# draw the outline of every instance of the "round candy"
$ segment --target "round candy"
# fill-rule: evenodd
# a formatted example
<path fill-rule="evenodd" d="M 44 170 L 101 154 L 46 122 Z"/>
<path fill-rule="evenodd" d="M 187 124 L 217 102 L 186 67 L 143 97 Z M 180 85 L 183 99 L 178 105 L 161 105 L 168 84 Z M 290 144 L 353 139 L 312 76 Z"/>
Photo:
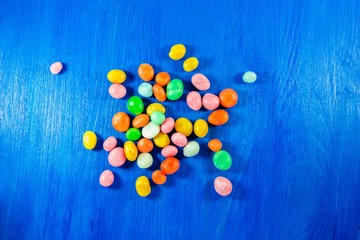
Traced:
<path fill-rule="evenodd" d="M 155 145 L 161 148 L 163 148 L 169 145 L 170 144 L 170 140 L 167 134 L 160 132 L 154 137 L 153 141 L 154 140 Z"/>
<path fill-rule="evenodd" d="M 171 136 L 171 140 L 176 146 L 183 147 L 187 144 L 188 141 L 185 135 L 181 133 L 175 133 Z"/>
<path fill-rule="evenodd" d="M 115 137 L 111 136 L 107 138 L 103 143 L 103 149 L 108 152 L 112 150 L 116 147 L 117 143 L 117 139 Z"/>
<path fill-rule="evenodd" d="M 138 150 L 135 144 L 133 143 L 135 142 L 130 141 L 126 141 L 124 145 L 124 150 L 126 158 L 130 161 L 135 161 L 138 155 Z"/>
<path fill-rule="evenodd" d="M 136 190 L 139 196 L 144 197 L 148 196 L 151 192 L 151 188 L 149 180 L 146 176 L 139 176 L 141 177 L 137 178 L 135 185 Z"/>
<path fill-rule="evenodd" d="M 162 172 L 167 175 L 169 175 L 174 174 L 177 170 L 178 172 L 179 166 L 180 168 L 180 163 L 178 159 L 174 157 L 170 157 L 168 158 L 167 158 L 162 162 L 160 167 Z"/>
<path fill-rule="evenodd" d="M 155 97 L 158 101 L 163 102 L 166 100 L 166 93 L 164 89 L 161 85 L 157 84 L 154 84 L 153 88 L 153 92 Z"/>
<path fill-rule="evenodd" d="M 198 119 L 194 124 L 194 131 L 195 135 L 201 138 L 205 137 L 207 135 L 208 131 L 208 125 L 206 121 L 202 119 Z"/>
<path fill-rule="evenodd" d="M 112 125 L 114 128 L 116 130 L 120 132 L 125 132 L 128 130 L 130 123 L 130 117 L 124 112 L 119 112 L 115 114 L 112 119 Z"/>
<path fill-rule="evenodd" d="M 232 191 L 232 184 L 230 180 L 224 177 L 218 176 L 214 181 L 214 186 L 215 190 L 219 195 L 224 196 L 228 196 Z"/>
<path fill-rule="evenodd" d="M 99 181 L 100 185 L 104 187 L 108 187 L 111 186 L 114 181 L 114 175 L 110 170 L 106 170 L 102 172 L 100 176 Z"/>
<path fill-rule="evenodd" d="M 173 118 L 169 117 L 167 118 L 166 118 L 164 122 L 161 125 L 161 132 L 166 133 L 166 134 L 171 132 L 173 129 L 175 125 L 175 122 Z"/>
<path fill-rule="evenodd" d="M 219 95 L 220 103 L 223 107 L 228 108 L 235 106 L 238 101 L 238 96 L 236 92 L 233 89 L 229 88 L 221 91 Z"/>
<path fill-rule="evenodd" d="M 140 153 L 137 159 L 137 164 L 139 168 L 144 168 L 142 169 L 149 168 L 153 163 L 153 158 L 151 154 L 149 153 Z"/>
<path fill-rule="evenodd" d="M 224 110 L 222 109 L 218 109 L 220 110 L 216 110 L 209 115 L 208 120 L 212 125 L 216 125 L 217 126 L 222 125 L 228 122 L 229 118 L 229 117 L 228 113 Z"/>
<path fill-rule="evenodd" d="M 151 84 L 146 82 L 145 82 L 141 84 L 140 84 L 138 88 L 138 93 L 143 97 L 151 97 L 153 93 L 153 89 Z"/>
<path fill-rule="evenodd" d="M 166 175 L 160 170 L 155 170 L 152 174 L 152 179 L 154 183 L 160 185 L 165 183 L 167 179 Z"/>
<path fill-rule="evenodd" d="M 132 114 L 137 115 L 142 113 L 144 109 L 144 104 L 141 98 L 137 96 L 133 96 L 129 98 L 127 104 L 127 108 Z"/>
<path fill-rule="evenodd" d="M 108 157 L 108 161 L 111 166 L 117 167 L 121 166 L 126 162 L 126 158 L 125 154 L 124 149 L 120 147 L 116 147 L 109 153 Z"/>
<path fill-rule="evenodd" d="M 86 149 L 90 150 L 94 149 L 97 143 L 97 137 L 95 133 L 91 131 L 86 131 L 83 136 L 83 144 Z"/>
<path fill-rule="evenodd" d="M 161 125 L 165 120 L 165 116 L 162 112 L 158 111 L 154 111 L 153 113 L 152 111 L 151 117 L 151 121 L 156 124 L 159 125 Z"/>
<path fill-rule="evenodd" d="M 230 155 L 227 151 L 221 150 L 216 152 L 215 152 L 213 156 L 213 160 L 215 167 L 221 170 L 227 170 L 231 167 L 232 163 L 232 159 Z"/>
<path fill-rule="evenodd" d="M 202 101 L 201 96 L 198 92 L 194 91 L 190 91 L 192 92 L 189 92 L 186 98 L 187 105 L 193 110 L 198 111 L 202 106 Z"/>
<path fill-rule="evenodd" d="M 155 111 L 159 111 L 165 114 L 166 110 L 164 106 L 162 104 L 158 103 L 153 103 L 151 104 L 147 107 L 146 112 L 148 116 L 151 116 L 152 112 Z"/>
<path fill-rule="evenodd" d="M 191 134 L 193 130 L 193 126 L 191 122 L 191 121 L 186 118 L 182 117 L 182 118 L 177 119 L 175 123 L 175 129 L 178 133 L 182 133 L 186 136 L 192 135 Z"/>
<path fill-rule="evenodd" d="M 210 87 L 210 82 L 206 76 L 200 73 L 196 73 L 198 74 L 194 74 L 191 79 L 192 84 L 199 90 L 208 90 Z"/>
<path fill-rule="evenodd" d="M 125 87 L 121 84 L 113 84 L 109 87 L 108 91 L 111 96 L 112 97 L 116 99 L 120 99 L 124 97 L 126 95 L 127 91 Z"/>
<path fill-rule="evenodd" d="M 186 157 L 192 157 L 198 154 L 200 150 L 200 148 L 199 144 L 195 141 L 191 141 L 186 144 L 186 145 L 183 149 L 183 155 Z"/>
<path fill-rule="evenodd" d="M 210 93 L 208 93 L 204 95 L 202 101 L 203 106 L 208 110 L 214 110 L 219 106 L 220 102 L 219 97 L 215 95 Z"/>
<path fill-rule="evenodd" d="M 256 73 L 251 71 L 248 71 L 244 73 L 242 77 L 243 81 L 247 83 L 252 83 L 256 81 L 257 77 Z"/>
<path fill-rule="evenodd" d="M 199 63 L 197 58 L 195 57 L 191 57 L 187 59 L 186 59 L 183 64 L 183 68 L 186 72 L 190 72 L 196 69 L 197 68 Z"/>
<path fill-rule="evenodd" d="M 151 140 L 150 139 L 142 138 L 137 142 L 137 147 L 140 152 L 151 152 L 153 148 L 153 144 Z"/>
<path fill-rule="evenodd" d="M 165 86 L 169 83 L 170 79 L 170 75 L 166 72 L 160 72 L 156 75 L 155 79 L 156 83 L 160 85 L 161 86 Z"/>
<path fill-rule="evenodd" d="M 141 114 L 139 115 L 138 115 L 133 119 L 132 124 L 134 128 L 139 128 L 144 127 L 147 123 L 148 125 L 148 123 L 150 119 L 148 115 L 146 114 Z"/>
<path fill-rule="evenodd" d="M 182 44 L 176 44 L 172 46 L 169 53 L 169 57 L 174 60 L 179 60 L 184 57 L 185 53 L 186 53 L 186 49 L 184 45 Z"/>
<path fill-rule="evenodd" d="M 126 73 L 124 71 L 116 69 L 112 69 L 114 70 L 109 71 L 107 75 L 108 80 L 112 83 L 118 83 L 116 84 L 123 83 L 126 79 Z"/>
<path fill-rule="evenodd" d="M 143 126 L 142 133 L 143 137 L 148 138 L 146 139 L 151 139 L 155 137 L 160 131 L 160 126 L 150 121 L 144 128 Z"/>
<path fill-rule="evenodd" d="M 138 69 L 138 74 L 141 79 L 145 81 L 151 81 L 153 79 L 154 75 L 154 71 L 153 67 L 149 64 L 148 63 L 144 63 L 140 65 Z"/>
<path fill-rule="evenodd" d="M 63 67 L 63 66 L 61 62 L 57 62 L 53 63 L 50 67 L 50 72 L 55 75 L 60 73 Z"/>
<path fill-rule="evenodd" d="M 217 152 L 217 151 L 221 150 L 222 146 L 222 144 L 220 140 L 218 139 L 213 139 L 209 141 L 208 144 L 209 149 L 213 151 L 213 152 Z"/>
<path fill-rule="evenodd" d="M 184 88 L 183 82 L 179 79 L 174 79 L 170 81 L 166 88 L 166 94 L 168 99 L 171 100 L 176 100 L 180 98 L 182 96 Z"/>
<path fill-rule="evenodd" d="M 166 157 L 171 157 L 175 156 L 178 152 L 178 150 L 175 146 L 171 145 L 169 145 L 165 147 L 161 150 L 161 154 L 165 157 L 168 158 Z"/>
<path fill-rule="evenodd" d="M 126 138 L 131 141 L 136 141 L 140 139 L 141 137 L 141 133 L 139 129 L 135 128 L 131 128 L 127 130 L 126 134 Z"/>

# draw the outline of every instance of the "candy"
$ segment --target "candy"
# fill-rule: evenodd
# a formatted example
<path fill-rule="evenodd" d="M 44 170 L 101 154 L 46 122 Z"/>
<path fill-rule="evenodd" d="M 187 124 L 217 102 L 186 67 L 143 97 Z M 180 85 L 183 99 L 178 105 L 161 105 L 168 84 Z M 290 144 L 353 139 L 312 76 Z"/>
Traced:
<path fill-rule="evenodd" d="M 186 118 L 182 117 L 182 118 L 177 119 L 175 123 L 175 129 L 178 133 L 182 133 L 186 136 L 192 135 L 191 134 L 193 130 L 193 126 L 191 122 L 191 121 Z"/>
<path fill-rule="evenodd" d="M 139 115 L 138 115 L 133 119 L 132 124 L 134 128 L 139 128 L 144 127 L 147 123 L 148 125 L 148 123 L 150 119 L 148 115 L 146 114 L 141 114 Z"/>
<path fill-rule="evenodd" d="M 154 84 L 153 88 L 153 92 L 155 97 L 158 101 L 163 102 L 166 100 L 166 93 L 164 89 L 161 85 L 157 84 Z"/>
<path fill-rule="evenodd" d="M 137 96 L 133 96 L 129 98 L 127 104 L 127 108 L 132 114 L 137 115 L 142 113 L 144 109 L 144 104 L 141 98 Z"/>
<path fill-rule="evenodd" d="M 162 112 L 158 111 L 154 111 L 153 113 L 152 111 L 151 117 L 151 121 L 156 124 L 159 125 L 161 125 L 165 120 L 165 116 Z"/>
<path fill-rule="evenodd" d="M 130 161 L 135 161 L 138 155 L 138 150 L 135 144 L 133 143 L 135 142 L 130 141 L 126 141 L 124 145 L 124 150 L 126 158 Z"/>
<path fill-rule="evenodd" d="M 99 178 L 99 181 L 100 185 L 104 187 L 108 187 L 112 185 L 114 181 L 114 175 L 110 170 L 106 170 L 102 172 Z"/>
<path fill-rule="evenodd" d="M 158 103 L 153 103 L 151 104 L 147 107 L 146 112 L 148 116 L 151 116 L 152 112 L 155 111 L 159 111 L 165 114 L 166 110 L 164 106 L 162 104 Z"/>
<path fill-rule="evenodd" d="M 53 63 L 50 67 L 50 72 L 55 75 L 59 74 L 61 71 L 63 67 L 62 63 L 60 62 L 57 62 Z"/>
<path fill-rule="evenodd" d="M 139 196 L 144 197 L 148 196 L 151 192 L 151 188 L 149 180 L 146 176 L 139 176 L 141 177 L 137 178 L 135 185 L 136 190 Z"/>
<path fill-rule="evenodd" d="M 143 126 L 142 133 L 143 137 L 150 139 L 154 138 L 160 131 L 160 126 L 150 121 L 144 128 Z"/>
<path fill-rule="evenodd" d="M 219 95 L 220 103 L 223 107 L 228 108 L 235 106 L 238 101 L 238 96 L 236 92 L 233 89 L 229 88 L 221 91 Z"/>
<path fill-rule="evenodd" d="M 232 191 L 232 184 L 230 180 L 224 177 L 218 176 L 214 181 L 214 188 L 217 193 L 222 196 L 228 196 Z"/>
<path fill-rule="evenodd" d="M 208 90 L 210 87 L 210 82 L 206 76 L 200 73 L 196 73 L 198 74 L 194 74 L 191 79 L 192 84 L 199 90 Z"/>
<path fill-rule="evenodd" d="M 140 65 L 138 69 L 138 74 L 141 79 L 145 81 L 151 81 L 153 79 L 154 75 L 154 71 L 153 67 L 150 64 L 144 63 Z"/>
<path fill-rule="evenodd" d="M 168 99 L 171 100 L 176 100 L 180 98 L 182 96 L 184 88 L 183 82 L 179 79 L 172 79 L 168 84 L 166 88 L 166 94 Z"/>
<path fill-rule="evenodd" d="M 190 91 L 192 92 L 189 92 L 186 98 L 187 105 L 193 110 L 198 111 L 202 106 L 202 101 L 201 96 L 198 92 L 194 91 Z"/>
<path fill-rule="evenodd" d="M 181 133 L 175 133 L 171 136 L 171 140 L 176 146 L 183 147 L 187 144 L 188 141 L 185 135 Z"/>
<path fill-rule="evenodd" d="M 195 121 L 194 126 L 194 131 L 195 135 L 201 138 L 205 137 L 207 135 L 208 131 L 208 125 L 206 121 L 202 119 L 199 119 Z"/>
<path fill-rule="evenodd" d="M 225 110 L 221 109 L 220 110 L 216 110 L 209 115 L 208 120 L 212 125 L 216 125 L 217 126 L 222 125 L 228 122 L 229 118 L 229 116 L 227 112 Z"/>
<path fill-rule="evenodd" d="M 161 148 L 163 148 L 169 145 L 170 144 L 170 140 L 167 134 L 160 132 L 154 137 L 153 141 L 154 140 L 155 145 Z"/>
<path fill-rule="evenodd" d="M 166 118 L 164 122 L 161 125 L 161 132 L 166 133 L 170 133 L 173 129 L 175 125 L 175 122 L 173 118 L 169 117 L 167 118 Z"/>
<path fill-rule="evenodd" d="M 209 149 L 213 151 L 213 152 L 217 152 L 217 151 L 221 150 L 222 146 L 222 144 L 220 140 L 218 139 L 213 139 L 209 141 L 208 144 Z"/>
<path fill-rule="evenodd" d="M 166 72 L 160 72 L 156 75 L 155 79 L 156 83 L 160 85 L 161 86 L 165 86 L 169 83 L 170 79 L 170 75 Z"/>
<path fill-rule="evenodd" d="M 186 144 L 186 145 L 183 149 L 183 155 L 186 157 L 192 157 L 198 154 L 200 150 L 200 148 L 199 144 L 195 141 L 191 141 Z"/>
<path fill-rule="evenodd" d="M 166 175 L 160 170 L 155 170 L 152 174 L 152 179 L 154 183 L 160 185 L 165 183 L 167 179 Z"/>
<path fill-rule="evenodd" d="M 179 60 L 184 57 L 185 53 L 186 53 L 186 49 L 184 45 L 182 44 L 176 44 L 172 46 L 169 53 L 169 57 L 174 60 Z"/>
<path fill-rule="evenodd" d="M 140 153 L 137 159 L 137 164 L 139 168 L 145 169 L 150 167 L 153 163 L 153 158 L 151 154 L 149 153 Z"/>
<path fill-rule="evenodd" d="M 186 72 L 190 72 L 196 69 L 197 68 L 199 63 L 197 58 L 195 57 L 191 57 L 187 59 L 186 59 L 183 64 L 183 68 Z"/>
<path fill-rule="evenodd" d="M 129 129 L 128 129 L 126 133 L 126 137 L 128 140 L 135 141 L 139 140 L 141 136 L 141 133 L 139 129 L 135 128 L 131 128 Z"/>
<path fill-rule="evenodd" d="M 247 83 L 252 83 L 256 81 L 257 77 L 256 73 L 255 73 L 251 71 L 248 71 L 244 73 L 242 77 L 243 81 Z"/>
<path fill-rule="evenodd" d="M 232 159 L 230 155 L 227 151 L 223 150 L 220 150 L 220 151 L 215 152 L 213 156 L 213 160 L 215 167 L 221 170 L 227 170 L 231 167 L 232 163 Z"/>
<path fill-rule="evenodd" d="M 203 96 L 202 101 L 203 106 L 208 110 L 214 110 L 219 106 L 220 102 L 219 97 L 215 95 L 210 93 L 208 93 Z"/>
<path fill-rule="evenodd" d="M 90 150 L 94 149 L 97 143 L 97 137 L 95 133 L 91 131 L 86 131 L 83 135 L 83 144 L 86 149 Z"/>
<path fill-rule="evenodd" d="M 171 157 L 167 158 L 162 162 L 160 166 L 161 170 L 164 174 L 169 175 L 173 174 L 178 171 L 179 167 L 180 167 L 180 163 L 178 159 L 174 157 Z"/>
<path fill-rule="evenodd" d="M 113 84 L 109 87 L 108 91 L 111 96 L 112 97 L 116 99 L 120 99 L 124 97 L 126 95 L 127 91 L 125 87 L 121 84 Z"/>
<path fill-rule="evenodd" d="M 117 139 L 115 137 L 111 136 L 109 137 L 104 141 L 103 145 L 103 149 L 108 152 L 112 150 L 116 147 L 117 143 Z"/>
<path fill-rule="evenodd" d="M 152 85 L 149 83 L 145 82 L 141 84 L 140 84 L 138 88 L 138 93 L 143 97 L 151 97 L 153 93 Z"/>
<path fill-rule="evenodd" d="M 114 70 L 109 71 L 107 75 L 108 80 L 112 83 L 118 83 L 116 84 L 123 83 L 126 79 L 126 73 L 124 71 L 116 69 L 112 69 Z"/>
<path fill-rule="evenodd" d="M 117 167 L 121 166 L 126 162 L 126 158 L 124 150 L 122 147 L 116 147 L 109 153 L 108 157 L 108 161 L 111 166 Z"/>
<path fill-rule="evenodd" d="M 114 128 L 116 130 L 120 132 L 126 132 L 128 129 L 130 125 L 130 117 L 124 112 L 119 112 L 115 114 L 112 119 L 112 125 Z"/>
<path fill-rule="evenodd" d="M 150 139 L 142 138 L 138 141 L 137 146 L 138 150 L 141 152 L 151 152 L 153 148 L 153 144 L 151 140 Z"/>
<path fill-rule="evenodd" d="M 168 158 L 166 157 L 171 157 L 175 156 L 178 152 L 178 150 L 175 146 L 171 145 L 169 145 L 165 147 L 161 150 L 161 154 L 165 157 Z"/>

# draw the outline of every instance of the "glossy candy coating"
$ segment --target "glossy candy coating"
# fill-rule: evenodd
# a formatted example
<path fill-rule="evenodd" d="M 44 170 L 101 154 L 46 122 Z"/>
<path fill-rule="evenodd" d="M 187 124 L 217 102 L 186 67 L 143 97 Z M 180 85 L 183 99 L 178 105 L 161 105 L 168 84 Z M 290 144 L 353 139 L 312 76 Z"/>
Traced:
<path fill-rule="evenodd" d="M 161 132 L 165 133 L 169 133 L 174 129 L 175 123 L 174 119 L 170 117 L 169 117 L 167 118 L 166 118 L 164 122 L 161 125 Z"/>
<path fill-rule="evenodd" d="M 175 146 L 171 145 L 167 145 L 169 146 L 164 147 L 161 151 L 162 156 L 167 157 L 165 158 L 170 157 L 171 157 L 175 156 L 178 152 L 178 150 Z"/>
<path fill-rule="evenodd" d="M 166 88 L 166 94 L 168 99 L 171 100 L 175 100 L 179 99 L 182 95 L 184 90 L 184 86 L 182 81 L 179 79 L 172 79 L 168 84 Z"/>
<path fill-rule="evenodd" d="M 151 154 L 149 153 L 140 153 L 137 158 L 137 164 L 139 168 L 145 169 L 151 167 L 151 166 L 153 163 L 153 158 Z"/>
<path fill-rule="evenodd" d="M 160 170 L 155 170 L 152 174 L 152 179 L 155 184 L 160 185 L 165 183 L 167 179 L 166 175 Z"/>
<path fill-rule="evenodd" d="M 214 110 L 219 107 L 220 103 L 219 97 L 215 95 L 210 93 L 208 93 L 204 95 L 202 99 L 202 103 L 205 109 L 210 110 Z"/>
<path fill-rule="evenodd" d="M 158 147 L 163 148 L 169 145 L 170 143 L 170 139 L 167 134 L 160 132 L 154 137 L 154 139 L 153 140 L 155 145 Z"/>
<path fill-rule="evenodd" d="M 221 170 L 227 170 L 231 167 L 232 163 L 232 159 L 230 155 L 227 151 L 223 150 L 220 150 L 220 151 L 215 152 L 213 156 L 213 160 L 215 167 Z"/>
<path fill-rule="evenodd" d="M 151 121 L 156 124 L 159 125 L 161 125 L 165 120 L 165 116 L 162 112 L 158 111 L 154 111 L 153 113 L 152 111 L 151 117 Z"/>
<path fill-rule="evenodd" d="M 143 127 L 142 132 L 143 137 L 150 139 L 154 138 L 160 131 L 160 126 L 150 121 L 147 125 Z"/>
<path fill-rule="evenodd" d="M 161 86 L 165 86 L 169 83 L 170 79 L 170 75 L 166 72 L 160 72 L 156 75 L 155 79 L 156 83 L 160 85 Z"/>
<path fill-rule="evenodd" d="M 83 144 L 86 149 L 90 150 L 94 149 L 97 143 L 97 137 L 95 133 L 91 131 L 86 131 L 83 135 Z"/>
<path fill-rule="evenodd" d="M 200 73 L 199 73 L 192 75 L 191 81 L 195 88 L 197 88 L 199 90 L 208 90 L 210 87 L 210 82 L 206 76 Z"/>
<path fill-rule="evenodd" d="M 124 150 L 122 147 L 116 147 L 109 153 L 108 157 L 108 161 L 111 166 L 117 167 L 121 166 L 126 162 L 126 158 Z"/>
<path fill-rule="evenodd" d="M 99 181 L 100 185 L 104 187 L 108 187 L 112 185 L 114 181 L 114 175 L 110 170 L 106 170 L 102 172 L 99 178 Z"/>
<path fill-rule="evenodd" d="M 194 70 L 198 67 L 199 63 L 198 59 L 195 57 L 191 57 L 187 59 L 186 59 L 183 64 L 183 68 L 186 72 L 190 72 Z"/>
<path fill-rule="evenodd" d="M 175 129 L 178 133 L 182 133 L 186 136 L 192 135 L 191 134 L 193 130 L 193 125 L 189 119 L 183 117 L 178 119 L 177 119 L 175 123 Z"/>
<path fill-rule="evenodd" d="M 147 123 L 148 125 L 148 123 L 150 119 L 148 115 L 146 114 L 140 114 L 138 115 L 133 119 L 132 124 L 134 128 L 139 128 L 144 127 Z"/>
<path fill-rule="evenodd" d="M 108 91 L 111 96 L 112 97 L 116 99 L 120 99 L 124 97 L 126 95 L 127 91 L 125 87 L 121 84 L 111 84 L 111 85 L 108 90 Z"/>
<path fill-rule="evenodd" d="M 184 56 L 186 53 L 186 49 L 184 45 L 182 44 L 176 44 L 172 46 L 169 52 L 169 57 L 174 60 L 179 60 L 184 57 Z"/>
<path fill-rule="evenodd" d="M 151 192 L 151 187 L 149 179 L 145 176 L 141 176 L 137 178 L 135 185 L 136 190 L 139 196 L 144 197 L 148 196 Z"/>
<path fill-rule="evenodd" d="M 184 147 L 187 143 L 188 142 L 187 138 L 184 134 L 180 133 L 175 133 L 171 136 L 171 140 L 176 146 L 180 147 Z"/>
<path fill-rule="evenodd" d="M 192 91 L 188 93 L 186 99 L 187 105 L 193 110 L 198 111 L 202 106 L 202 100 L 201 96 L 198 92 L 194 91 Z"/>
<path fill-rule="evenodd" d="M 152 112 L 155 111 L 159 111 L 165 114 L 166 110 L 165 108 L 162 104 L 158 103 L 153 103 L 149 105 L 146 110 L 146 114 L 149 116 L 151 116 Z"/>
<path fill-rule="evenodd" d="M 146 82 L 139 84 L 138 91 L 139 95 L 141 95 L 143 97 L 151 97 L 153 94 L 153 89 L 151 84 Z"/>
<path fill-rule="evenodd" d="M 128 140 L 135 141 L 139 140 L 141 137 L 141 131 L 137 128 L 129 128 L 126 133 L 126 137 Z"/>
<path fill-rule="evenodd" d="M 214 188 L 217 193 L 222 196 L 228 196 L 232 191 L 232 184 L 230 180 L 224 177 L 218 176 L 214 181 Z"/>
<path fill-rule="evenodd" d="M 140 152 L 151 152 L 153 148 L 153 142 L 149 139 L 145 138 L 141 138 L 137 143 L 137 147 Z"/>
<path fill-rule="evenodd" d="M 144 63 L 140 65 L 138 69 L 138 74 L 141 79 L 145 81 L 151 81 L 153 79 L 154 75 L 154 71 L 153 67 L 149 64 L 148 63 Z"/>
<path fill-rule="evenodd" d="M 161 85 L 157 84 L 154 84 L 153 87 L 153 92 L 155 97 L 158 101 L 163 102 L 166 100 L 166 93 L 164 89 Z"/>
<path fill-rule="evenodd" d="M 252 83 L 256 81 L 257 77 L 256 73 L 251 71 L 248 71 L 244 73 L 242 77 L 243 81 L 247 83 Z"/>
<path fill-rule="evenodd" d="M 137 115 L 142 113 L 144 109 L 144 104 L 141 98 L 137 96 L 133 96 L 129 98 L 127 104 L 127 108 L 132 114 Z"/>
<path fill-rule="evenodd" d="M 222 146 L 222 142 L 218 139 L 213 139 L 209 141 L 208 144 L 209 149 L 213 151 L 213 152 L 217 152 L 217 151 L 221 150 Z"/>
<path fill-rule="evenodd" d="M 126 79 L 126 73 L 123 71 L 118 69 L 114 69 L 110 71 L 109 71 L 107 75 L 107 79 L 112 83 L 117 83 L 115 84 L 123 83 Z"/>
<path fill-rule="evenodd" d="M 63 67 L 62 63 L 60 62 L 54 62 L 50 67 L 50 72 L 55 75 L 59 74 L 61 71 Z"/>
<path fill-rule="evenodd" d="M 130 141 L 126 141 L 124 145 L 124 150 L 126 158 L 130 161 L 135 161 L 137 158 L 138 154 L 138 150 L 134 142 Z"/>
<path fill-rule="evenodd" d="M 212 124 L 213 125 L 217 126 L 222 125 L 228 122 L 229 118 L 229 117 L 228 113 L 224 110 L 222 109 L 218 109 L 220 110 L 216 110 L 211 113 L 208 118 L 208 122 Z"/>
<path fill-rule="evenodd" d="M 202 119 L 199 119 L 195 121 L 194 126 L 194 131 L 195 135 L 201 138 L 205 137 L 207 135 L 208 131 L 208 125 L 206 121 Z"/>
<path fill-rule="evenodd" d="M 223 107 L 228 108 L 235 106 L 238 101 L 238 96 L 235 90 L 231 89 L 232 88 L 229 88 L 222 90 L 219 95 L 220 103 Z"/>
<path fill-rule="evenodd" d="M 128 129 L 130 125 L 130 117 L 124 112 L 119 112 L 115 114 L 112 119 L 112 125 L 114 128 L 116 130 L 120 132 L 126 132 Z"/>
<path fill-rule="evenodd" d="M 167 158 L 162 162 L 160 167 L 162 172 L 167 175 L 169 175 L 173 174 L 178 171 L 179 167 L 180 167 L 180 163 L 178 159 L 174 157 L 171 157 Z"/>
<path fill-rule="evenodd" d="M 109 152 L 115 148 L 117 144 L 117 139 L 115 137 L 111 136 L 107 138 L 103 143 L 103 149 L 108 152 Z"/>
<path fill-rule="evenodd" d="M 186 144 L 186 145 L 183 149 L 183 155 L 186 157 L 192 157 L 198 154 L 200 150 L 200 145 L 195 141 L 191 141 Z"/>

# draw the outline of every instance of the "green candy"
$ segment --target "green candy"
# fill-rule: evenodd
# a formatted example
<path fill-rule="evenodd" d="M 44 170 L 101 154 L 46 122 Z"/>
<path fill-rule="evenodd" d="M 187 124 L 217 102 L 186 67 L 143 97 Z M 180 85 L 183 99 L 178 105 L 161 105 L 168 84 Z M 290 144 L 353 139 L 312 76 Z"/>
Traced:
<path fill-rule="evenodd" d="M 215 167 L 216 167 L 221 170 L 227 170 L 231 167 L 232 163 L 232 159 L 229 153 L 223 150 L 221 150 L 217 152 L 213 155 L 213 160 Z"/>
<path fill-rule="evenodd" d="M 162 112 L 158 111 L 154 111 L 151 115 L 151 121 L 156 124 L 159 125 L 161 125 L 165 120 L 165 116 Z"/>
<path fill-rule="evenodd" d="M 243 81 L 247 83 L 252 83 L 256 81 L 257 77 L 256 73 L 255 73 L 251 71 L 248 71 L 244 73 L 242 77 Z"/>
<path fill-rule="evenodd" d="M 135 141 L 140 139 L 141 137 L 141 133 L 139 129 L 135 128 L 131 128 L 127 130 L 126 134 L 126 138 L 131 141 Z"/>
<path fill-rule="evenodd" d="M 137 96 L 134 96 L 130 97 L 127 103 L 127 107 L 129 111 L 133 114 L 137 115 L 142 113 L 144 109 L 144 104 L 141 98 Z"/>
<path fill-rule="evenodd" d="M 184 90 L 184 86 L 182 81 L 179 79 L 172 79 L 168 84 L 166 88 L 166 92 L 167 98 L 171 100 L 175 100 L 179 99 L 182 95 Z"/>

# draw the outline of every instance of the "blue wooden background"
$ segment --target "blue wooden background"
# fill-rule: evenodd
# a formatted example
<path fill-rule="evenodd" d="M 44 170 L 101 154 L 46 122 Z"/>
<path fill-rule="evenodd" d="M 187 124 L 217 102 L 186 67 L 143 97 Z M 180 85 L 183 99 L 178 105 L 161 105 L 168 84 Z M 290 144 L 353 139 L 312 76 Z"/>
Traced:
<path fill-rule="evenodd" d="M 218 1 L 126 1 L 104 0 L 92 1 L 0 0 L 0 239 L 319 239 L 360 239 L 360 216 L 360 4 L 359 0 L 295 1 L 240 0 Z M 194 89 L 189 82 L 192 74 L 182 71 L 182 61 L 174 62 L 167 57 L 169 47 L 176 43 L 184 43 L 188 48 L 187 56 L 198 56 L 200 63 L 198 70 L 210 78 L 212 86 L 209 92 L 218 93 L 223 88 L 232 87 L 239 93 L 239 104 L 230 111 L 229 124 L 210 129 L 209 137 L 219 137 L 233 157 L 233 167 L 224 173 L 214 167 L 211 153 L 206 147 L 207 138 L 200 141 L 202 149 L 199 157 L 182 159 L 180 171 L 170 178 L 164 186 L 156 187 L 148 198 L 140 198 L 133 189 L 136 178 L 141 175 L 151 176 L 151 171 L 140 169 L 134 163 L 118 169 L 108 165 L 106 151 L 86 151 L 82 146 L 82 134 L 87 130 L 94 130 L 102 139 L 112 134 L 124 141 L 124 135 L 116 132 L 111 125 L 111 118 L 114 113 L 125 109 L 126 100 L 113 100 L 107 92 L 109 84 L 105 76 L 110 69 L 119 68 L 128 72 L 126 84 L 130 96 L 141 82 L 136 73 L 139 63 L 148 62 L 154 65 L 156 71 L 164 70 L 184 80 L 187 92 Z M 187 116 L 192 120 L 209 116 L 207 111 L 193 112 L 188 108 L 183 98 L 175 103 L 167 102 L 168 114 L 175 117 Z M 234 192 L 227 198 L 220 197 L 212 190 L 213 179 L 219 175 L 226 176 L 234 182 Z M 106 169 L 110 169 L 116 173 L 115 185 L 110 189 L 101 187 L 98 183 L 99 174 Z M 56 60 L 67 64 L 63 74 L 56 76 L 49 74 L 49 65 Z M 241 79 L 242 73 L 248 70 L 258 72 L 258 81 L 253 84 L 244 84 Z M 157 153 L 155 165 L 159 167 L 160 159 Z"/>

